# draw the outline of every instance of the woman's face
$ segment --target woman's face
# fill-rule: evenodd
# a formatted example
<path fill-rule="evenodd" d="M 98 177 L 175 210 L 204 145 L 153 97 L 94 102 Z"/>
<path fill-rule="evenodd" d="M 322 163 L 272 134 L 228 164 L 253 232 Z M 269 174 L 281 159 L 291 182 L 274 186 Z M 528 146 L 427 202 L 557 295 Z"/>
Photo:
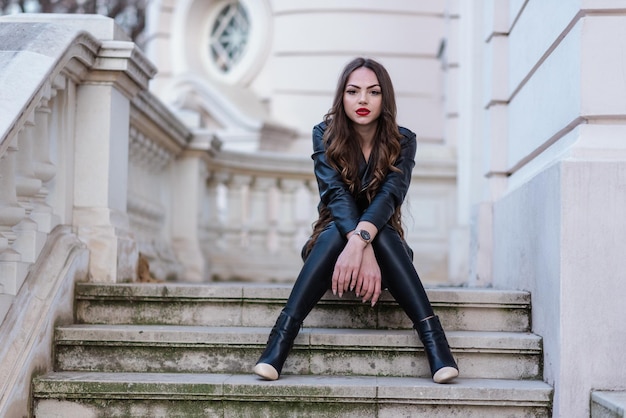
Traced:
<path fill-rule="evenodd" d="M 381 113 L 382 107 L 382 91 L 375 73 L 371 70 L 365 67 L 360 67 L 352 72 L 348 78 L 343 96 L 343 104 L 346 114 L 350 120 L 356 124 L 364 127 L 375 124 Z"/>

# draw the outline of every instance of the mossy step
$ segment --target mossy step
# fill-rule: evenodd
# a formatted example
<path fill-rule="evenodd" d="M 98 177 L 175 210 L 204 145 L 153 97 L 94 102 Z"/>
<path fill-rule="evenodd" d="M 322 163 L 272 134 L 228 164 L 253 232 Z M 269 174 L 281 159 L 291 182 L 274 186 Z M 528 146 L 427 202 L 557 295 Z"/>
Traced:
<path fill-rule="evenodd" d="M 253 327 L 152 326 L 147 325 L 76 325 L 56 328 L 56 370 L 106 371 L 215 372 L 244 373 L 250 371 L 265 345 L 270 329 Z M 429 369 L 422 345 L 414 331 L 402 330 L 325 329 L 305 327 L 296 338 L 293 350 L 285 365 L 284 374 L 326 374 L 408 376 L 429 376 Z M 464 376 L 474 378 L 530 379 L 540 378 L 541 338 L 529 333 L 451 331 L 447 333 L 450 345 Z"/>
<path fill-rule="evenodd" d="M 550 386 L 540 381 L 518 381 L 495 379 L 458 379 L 455 384 L 438 385 L 427 379 L 391 377 L 285 376 L 274 382 L 263 381 L 251 375 L 220 374 L 102 373 L 60 372 L 35 378 L 33 384 L 34 414 L 37 418 L 56 417 L 119 417 L 123 416 L 146 417 L 165 416 L 214 417 L 360 417 L 403 416 L 436 418 L 455 416 L 488 418 L 493 417 L 516 416 L 549 417 L 552 390 Z"/>
<path fill-rule="evenodd" d="M 291 285 L 279 284 L 216 283 L 202 284 L 167 283 L 153 284 L 97 284 L 81 283 L 76 285 L 76 314 L 78 323 L 199 325 L 214 326 L 271 326 L 285 303 L 291 290 Z M 427 290 L 430 299 L 446 330 L 465 330 L 521 332 L 530 331 L 530 296 L 527 292 L 464 288 L 432 288 Z M 307 318 L 307 324 L 314 327 L 348 328 L 409 329 L 413 326 L 404 313 L 387 291 L 383 291 L 379 302 L 373 309 L 350 293 L 341 298 L 328 292 L 322 299 Z"/>

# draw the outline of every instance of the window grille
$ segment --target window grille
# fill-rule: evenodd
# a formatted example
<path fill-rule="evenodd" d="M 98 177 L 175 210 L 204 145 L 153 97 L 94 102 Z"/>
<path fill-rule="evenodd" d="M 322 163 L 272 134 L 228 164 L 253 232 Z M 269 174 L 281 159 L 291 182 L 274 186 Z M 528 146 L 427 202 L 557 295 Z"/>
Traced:
<path fill-rule="evenodd" d="M 228 73 L 231 69 L 239 63 L 245 52 L 249 37 L 250 21 L 247 13 L 244 7 L 238 2 L 228 4 L 220 11 L 215 20 L 211 31 L 209 47 L 212 60 L 216 67 L 224 73 Z"/>

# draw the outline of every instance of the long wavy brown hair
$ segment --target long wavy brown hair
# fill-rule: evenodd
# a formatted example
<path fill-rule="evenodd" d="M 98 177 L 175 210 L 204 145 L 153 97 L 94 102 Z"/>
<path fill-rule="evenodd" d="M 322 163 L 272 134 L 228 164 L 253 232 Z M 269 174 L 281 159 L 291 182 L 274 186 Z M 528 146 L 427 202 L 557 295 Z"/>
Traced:
<path fill-rule="evenodd" d="M 324 134 L 324 140 L 326 147 L 326 157 L 330 165 L 340 172 L 343 180 L 348 186 L 351 193 L 354 197 L 363 192 L 370 203 L 378 191 L 389 171 L 400 171 L 394 165 L 401 152 L 400 140 L 401 136 L 396 120 L 397 110 L 393 85 L 390 76 L 383 66 L 375 60 L 359 57 L 348 63 L 339 78 L 332 106 L 324 118 L 327 127 Z M 362 154 L 360 146 L 359 136 L 344 109 L 343 99 L 348 79 L 352 72 L 363 67 L 372 70 L 376 76 L 381 89 L 382 97 L 382 110 L 377 122 L 373 148 L 370 157 L 370 161 L 373 165 L 373 172 L 371 180 L 363 190 L 358 173 L 359 161 Z M 321 232 L 332 219 L 332 215 L 327 207 L 322 205 L 319 209 L 319 218 L 313 225 L 313 231 L 312 238 L 307 245 L 306 254 L 310 250 Z M 402 238 L 404 235 L 401 220 L 401 209 L 398 205 L 389 222 L 397 231 Z"/>

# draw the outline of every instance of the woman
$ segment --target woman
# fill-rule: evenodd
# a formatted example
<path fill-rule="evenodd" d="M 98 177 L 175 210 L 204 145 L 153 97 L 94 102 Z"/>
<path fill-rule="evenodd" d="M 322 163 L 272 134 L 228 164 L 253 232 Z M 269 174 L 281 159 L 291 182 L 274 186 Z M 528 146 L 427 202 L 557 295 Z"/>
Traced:
<path fill-rule="evenodd" d="M 319 217 L 314 226 L 313 235 L 303 250 L 304 265 L 295 283 L 289 298 L 269 336 L 266 348 L 252 371 L 266 380 L 277 380 L 304 319 L 329 288 L 340 297 L 349 290 L 375 306 L 383 287 L 387 288 L 412 321 L 425 348 L 433 379 L 437 383 L 446 383 L 458 376 L 458 367 L 452 355 L 439 319 L 435 316 L 425 291 L 412 263 L 412 252 L 404 242 L 400 209 L 410 183 L 416 149 L 416 134 L 396 124 L 396 108 L 394 91 L 389 75 L 382 65 L 370 59 L 356 58 L 346 66 L 340 78 L 332 107 L 322 123 L 313 128 L 313 160 L 320 196 Z"/>

